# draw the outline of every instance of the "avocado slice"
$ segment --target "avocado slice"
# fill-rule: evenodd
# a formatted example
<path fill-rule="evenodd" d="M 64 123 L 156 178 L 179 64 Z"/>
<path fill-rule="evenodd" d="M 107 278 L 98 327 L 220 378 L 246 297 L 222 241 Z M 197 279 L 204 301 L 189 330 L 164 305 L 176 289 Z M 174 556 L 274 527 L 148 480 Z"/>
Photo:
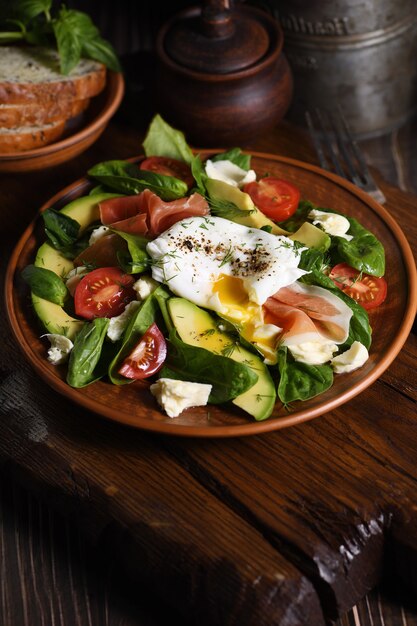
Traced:
<path fill-rule="evenodd" d="M 260 211 L 254 204 L 250 196 L 236 187 L 222 181 L 208 178 L 206 182 L 206 186 L 208 193 L 211 198 L 229 202 L 234 204 L 243 211 L 247 211 L 248 215 L 243 215 L 233 216 L 233 221 L 246 226 L 260 229 L 266 226 L 270 227 L 270 232 L 277 235 L 288 235 L 288 231 L 282 229 Z"/>
<path fill-rule="evenodd" d="M 259 421 L 268 418 L 271 414 L 275 404 L 276 394 L 275 386 L 267 368 L 259 357 L 242 346 L 237 346 L 229 352 L 228 348 L 234 340 L 232 336 L 220 330 L 212 316 L 206 311 L 185 299 L 177 297 L 168 299 L 168 309 L 173 323 L 182 341 L 191 345 L 204 348 L 218 354 L 225 354 L 235 361 L 245 363 L 257 374 L 258 380 L 249 390 L 232 400 L 233 404 L 241 408 Z"/>
<path fill-rule="evenodd" d="M 66 205 L 60 211 L 80 224 L 80 229 L 79 234 L 81 235 L 86 228 L 95 221 L 99 221 L 100 218 L 99 203 L 106 199 L 115 197 L 119 197 L 124 194 L 107 193 L 106 192 L 89 196 L 83 196 L 72 201 Z"/>
<path fill-rule="evenodd" d="M 304 222 L 297 231 L 287 236 L 294 241 L 297 241 L 303 244 L 309 248 L 314 248 L 324 252 L 330 247 L 331 239 L 329 235 L 319 228 L 308 222 Z"/>
<path fill-rule="evenodd" d="M 32 301 L 35 312 L 49 333 L 63 334 L 72 340 L 85 322 L 72 317 L 60 306 L 37 296 L 32 293 Z M 100 218 L 98 203 L 108 198 L 117 196 L 121 194 L 102 193 L 97 195 L 81 197 L 69 203 L 62 209 L 62 213 L 77 221 L 80 225 L 80 234 L 92 223 Z M 61 277 L 67 275 L 75 265 L 48 243 L 43 243 L 38 250 L 35 259 L 35 265 L 52 271 Z"/>

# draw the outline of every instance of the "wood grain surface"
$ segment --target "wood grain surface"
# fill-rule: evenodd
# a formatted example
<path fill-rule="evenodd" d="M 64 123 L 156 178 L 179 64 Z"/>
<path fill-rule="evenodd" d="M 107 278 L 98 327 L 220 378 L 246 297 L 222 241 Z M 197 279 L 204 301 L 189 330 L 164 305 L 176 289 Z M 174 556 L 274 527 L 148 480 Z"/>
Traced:
<path fill-rule="evenodd" d="M 147 434 L 105 421 L 60 396 L 39 379 L 18 351 L 2 311 L 0 318 L 2 349 L 0 353 L 0 456 L 2 464 L 1 543 L 3 581 L 0 615 L 4 626 L 19 624 L 163 625 L 181 620 L 183 624 L 313 626 L 329 623 L 402 626 L 417 623 L 415 608 L 407 603 L 397 604 L 401 589 L 417 594 L 417 520 L 415 503 L 417 431 L 416 416 L 417 381 L 415 371 L 417 340 L 413 332 L 393 364 L 378 381 L 351 402 L 305 425 L 246 439 L 194 441 Z M 50 171 L 2 178 L 0 192 L 2 203 L 2 274 L 15 241 L 46 199 L 77 178 L 98 160 L 129 157 L 138 153 L 143 132 L 116 120 L 84 155 Z M 400 131 L 390 139 L 392 160 L 380 168 L 389 182 L 377 175 L 388 201 L 387 208 L 403 228 L 414 249 L 417 241 L 416 196 L 399 189 L 398 185 L 413 191 L 415 163 L 406 156 L 410 143 Z M 248 148 L 315 162 L 311 145 L 304 131 L 284 123 Z M 382 591 L 368 593 L 382 580 L 385 586 Z"/>

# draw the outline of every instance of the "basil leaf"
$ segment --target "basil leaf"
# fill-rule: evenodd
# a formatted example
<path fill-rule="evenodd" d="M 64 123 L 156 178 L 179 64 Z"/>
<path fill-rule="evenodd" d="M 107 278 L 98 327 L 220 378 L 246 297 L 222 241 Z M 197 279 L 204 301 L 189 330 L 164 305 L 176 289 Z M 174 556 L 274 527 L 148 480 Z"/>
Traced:
<path fill-rule="evenodd" d="M 155 193 L 164 201 L 169 201 L 184 197 L 187 193 L 188 189 L 187 184 L 183 181 L 174 177 L 161 175 L 147 170 L 140 170 L 137 166 L 125 161 L 114 160 L 100 163 L 92 167 L 87 173 L 110 189 L 131 195 L 139 193 L 145 189 L 149 189 Z"/>
<path fill-rule="evenodd" d="M 243 154 L 240 148 L 235 147 L 230 150 L 226 152 L 220 153 L 211 158 L 212 161 L 226 160 L 230 161 L 239 167 L 247 171 L 250 169 L 251 155 Z"/>
<path fill-rule="evenodd" d="M 193 154 L 185 139 L 184 133 L 172 127 L 157 113 L 152 120 L 143 144 L 144 151 L 146 156 L 162 156 L 180 160 L 190 164 L 193 158 Z"/>
<path fill-rule="evenodd" d="M 59 17 L 53 20 L 52 25 L 55 36 L 60 57 L 60 67 L 63 74 L 68 75 L 78 64 L 81 58 L 82 44 L 82 36 L 80 33 L 80 28 L 78 23 L 77 12 L 73 11 L 69 11 L 64 8 L 60 10 Z"/>
<path fill-rule="evenodd" d="M 380 241 L 369 231 L 362 226 L 356 219 L 347 217 L 350 224 L 349 233 L 354 238 L 350 241 L 338 237 L 337 252 L 341 259 L 356 269 L 365 273 L 377 276 L 383 276 L 385 272 L 385 253 L 384 248 Z"/>
<path fill-rule="evenodd" d="M 17 4 L 17 9 L 21 18 L 28 22 L 34 18 L 42 13 L 48 14 L 51 9 L 52 4 L 52 0 L 20 0 Z"/>
<path fill-rule="evenodd" d="M 95 370 L 99 362 L 109 322 L 108 318 L 96 318 L 90 323 L 84 324 L 74 341 L 74 346 L 70 354 L 67 375 L 67 383 L 71 386 L 77 388 L 83 387 L 99 379 L 103 373 L 96 373 Z"/>
<path fill-rule="evenodd" d="M 63 306 L 68 294 L 68 291 L 66 286 L 62 279 L 54 272 L 50 270 L 32 265 L 28 265 L 22 272 L 23 279 L 28 283 L 33 293 L 39 297 L 59 305 Z"/>
<path fill-rule="evenodd" d="M 184 343 L 178 336 L 174 329 L 169 334 L 168 349 L 166 363 L 159 373 L 160 377 L 174 378 L 174 379 L 211 384 L 212 390 L 208 401 L 215 404 L 226 402 L 240 395 L 249 389 L 257 382 L 258 376 L 246 365 L 220 355 L 215 354 L 205 349 Z"/>
<path fill-rule="evenodd" d="M 278 366 L 280 377 L 277 390 L 279 399 L 285 404 L 298 400 L 304 401 L 314 397 L 322 393 L 332 386 L 333 382 L 333 371 L 330 365 L 312 365 L 293 360 L 289 354 L 286 346 L 282 346 L 278 352 Z"/>
<path fill-rule="evenodd" d="M 115 72 L 121 72 L 122 70 L 120 63 L 113 47 L 109 42 L 99 36 L 96 36 L 92 39 L 87 39 L 82 42 L 82 56 L 99 61 Z"/>
<path fill-rule="evenodd" d="M 42 214 L 45 226 L 45 233 L 52 246 L 58 250 L 65 251 L 69 248 L 76 242 L 80 228 L 80 223 L 61 212 L 51 209 L 46 209 Z"/>
<path fill-rule="evenodd" d="M 132 274 L 141 273 L 147 269 L 148 269 L 150 262 L 150 258 L 146 251 L 146 246 L 149 241 L 146 237 L 123 232 L 115 229 L 110 229 L 112 230 L 126 241 L 128 246 L 129 255 L 125 256 L 119 253 L 119 261 L 123 270 L 127 273 Z"/>
<path fill-rule="evenodd" d="M 134 381 L 119 374 L 118 371 L 124 360 L 131 352 L 149 327 L 155 322 L 156 314 L 159 309 L 158 302 L 154 294 L 154 293 L 144 300 L 130 321 L 124 333 L 121 347 L 114 358 L 109 365 L 108 372 L 109 377 L 112 383 L 119 385 L 130 383 Z"/>
<path fill-rule="evenodd" d="M 300 281 L 306 284 L 322 286 L 331 292 L 342 300 L 351 308 L 353 315 L 350 321 L 349 335 L 347 340 L 343 346 L 350 347 L 355 340 L 359 341 L 368 349 L 371 344 L 371 329 L 368 316 L 367 311 L 352 298 L 335 286 L 332 280 L 321 272 L 314 269 L 309 273 L 301 277 Z"/>

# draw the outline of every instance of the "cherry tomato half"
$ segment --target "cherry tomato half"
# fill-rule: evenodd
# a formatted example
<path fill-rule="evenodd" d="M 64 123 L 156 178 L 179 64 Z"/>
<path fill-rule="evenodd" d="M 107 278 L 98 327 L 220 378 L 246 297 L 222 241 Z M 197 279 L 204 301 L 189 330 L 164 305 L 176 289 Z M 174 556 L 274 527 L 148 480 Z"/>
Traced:
<path fill-rule="evenodd" d="M 171 158 L 159 156 L 153 156 L 145 159 L 140 163 L 140 169 L 151 171 L 166 176 L 173 176 L 185 182 L 190 188 L 194 183 L 194 179 L 190 168 L 188 164 L 179 160 Z"/>
<path fill-rule="evenodd" d="M 86 319 L 93 319 L 97 317 L 113 317 L 122 313 L 127 303 L 136 298 L 136 294 L 132 287 L 134 279 L 131 275 L 123 273 L 122 270 L 116 267 L 103 267 L 90 272 L 82 278 L 76 288 L 74 296 L 75 311 L 77 315 Z"/>
<path fill-rule="evenodd" d="M 243 188 L 244 192 L 250 195 L 256 207 L 269 218 L 276 221 L 283 221 L 292 216 L 297 209 L 300 198 L 300 192 L 297 187 L 284 180 L 269 176 L 247 184 Z"/>
<path fill-rule="evenodd" d="M 375 308 L 381 304 L 385 300 L 387 293 L 387 284 L 384 278 L 361 273 L 344 262 L 333 267 L 329 276 L 337 286 L 367 310 Z"/>
<path fill-rule="evenodd" d="M 146 331 L 127 358 L 123 362 L 119 370 L 120 374 L 129 379 L 144 379 L 156 373 L 162 366 L 167 354 L 167 349 L 165 340 L 157 325 L 154 322 Z"/>

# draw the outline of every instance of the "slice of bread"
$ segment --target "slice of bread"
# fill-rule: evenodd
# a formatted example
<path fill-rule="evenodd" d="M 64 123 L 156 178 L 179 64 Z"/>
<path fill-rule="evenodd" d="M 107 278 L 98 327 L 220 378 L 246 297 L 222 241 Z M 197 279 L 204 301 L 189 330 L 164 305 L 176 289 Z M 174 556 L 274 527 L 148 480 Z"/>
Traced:
<path fill-rule="evenodd" d="M 68 76 L 60 74 L 58 53 L 53 49 L 33 47 L 0 46 L 0 104 L 41 104 L 57 102 L 67 99 L 79 99 L 83 100 L 95 96 L 104 88 L 106 79 L 106 69 L 104 65 L 93 60 L 83 59 Z"/>
<path fill-rule="evenodd" d="M 84 111 L 91 100 L 87 99 L 70 99 L 66 100 L 62 99 L 57 102 L 52 102 L 45 104 L 0 104 L 0 128 L 16 128 L 24 126 L 41 125 L 52 123 L 61 120 L 66 120 L 75 117 Z"/>
<path fill-rule="evenodd" d="M 7 154 L 35 149 L 46 145 L 58 139 L 63 133 L 65 129 L 66 120 L 60 120 L 54 123 L 37 126 L 26 126 L 15 129 L 10 129 L 0 128 L 0 154 Z"/>

